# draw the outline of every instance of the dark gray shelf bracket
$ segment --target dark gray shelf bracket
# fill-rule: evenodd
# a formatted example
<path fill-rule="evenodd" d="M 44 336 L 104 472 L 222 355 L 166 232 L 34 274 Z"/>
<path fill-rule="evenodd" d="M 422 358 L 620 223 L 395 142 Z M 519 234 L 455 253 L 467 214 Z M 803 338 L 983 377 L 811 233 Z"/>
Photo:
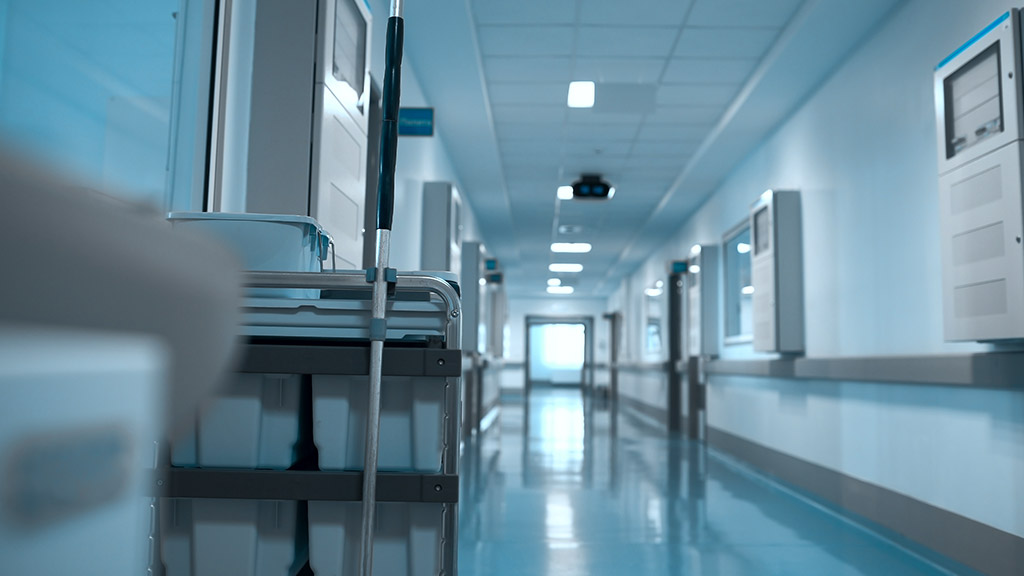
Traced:
<path fill-rule="evenodd" d="M 369 346 L 331 346 L 251 343 L 245 347 L 245 355 L 239 371 L 250 373 L 351 375 L 369 375 Z M 384 347 L 383 376 L 461 377 L 462 365 L 461 350 L 455 349 Z"/>
<path fill-rule="evenodd" d="M 196 498 L 360 502 L 362 498 L 362 471 L 322 471 L 162 468 L 154 472 L 150 492 L 153 496 L 173 498 Z M 377 501 L 382 502 L 419 503 L 458 503 L 459 477 L 452 475 L 378 472 L 377 477 Z"/>

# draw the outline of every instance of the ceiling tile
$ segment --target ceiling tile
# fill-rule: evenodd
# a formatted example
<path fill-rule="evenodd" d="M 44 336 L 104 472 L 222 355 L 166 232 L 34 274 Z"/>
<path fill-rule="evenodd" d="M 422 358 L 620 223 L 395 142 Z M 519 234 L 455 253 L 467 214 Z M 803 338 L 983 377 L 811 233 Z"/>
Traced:
<path fill-rule="evenodd" d="M 505 0 L 473 0 L 471 8 L 478 24 L 571 24 L 575 22 L 576 4 L 575 0 L 519 0 L 512 2 Z"/>
<path fill-rule="evenodd" d="M 488 87 L 488 95 L 492 105 L 503 104 L 537 104 L 566 106 L 567 98 L 568 83 L 563 82 L 543 84 L 524 84 L 490 83 Z"/>
<path fill-rule="evenodd" d="M 495 123 L 495 128 L 498 138 L 502 140 L 534 139 L 541 140 L 556 140 L 562 137 L 563 126 L 559 124 L 543 123 L 516 122 L 512 123 Z"/>
<path fill-rule="evenodd" d="M 538 166 L 534 164 L 510 165 L 506 165 L 504 172 L 509 183 L 518 178 L 537 178 L 556 179 L 559 175 L 559 170 L 558 165 L 553 163 L 546 166 Z"/>
<path fill-rule="evenodd" d="M 485 56 L 570 56 L 573 50 L 573 28 L 569 26 L 478 26 L 478 40 L 481 52 Z"/>
<path fill-rule="evenodd" d="M 712 123 L 685 124 L 645 123 L 641 128 L 637 137 L 638 141 L 653 140 L 651 141 L 664 140 L 676 142 L 685 141 L 702 140 L 710 130 L 712 126 Z"/>
<path fill-rule="evenodd" d="M 572 80 L 591 80 L 597 82 L 628 83 L 647 83 L 658 82 L 665 64 L 665 59 L 659 58 L 586 58 L 578 57 L 575 62 L 575 66 L 572 76 Z"/>
<path fill-rule="evenodd" d="M 675 56 L 705 58 L 760 59 L 773 43 L 778 34 L 778 30 L 773 28 L 699 28 L 687 27 L 683 31 L 675 52 Z"/>
<path fill-rule="evenodd" d="M 604 140 L 628 140 L 635 137 L 637 129 L 637 124 L 573 124 L 565 126 L 565 135 L 567 140 L 581 140 L 598 142 Z"/>
<path fill-rule="evenodd" d="M 630 153 L 632 146 L 632 140 L 604 140 L 597 142 L 586 140 L 568 140 L 562 146 L 563 153 L 567 156 L 577 156 L 587 154 L 598 154 L 594 151 L 599 150 L 601 155 L 616 156 L 624 156 Z"/>
<path fill-rule="evenodd" d="M 568 157 L 563 160 L 561 165 L 562 169 L 562 174 L 568 177 L 573 178 L 585 173 L 589 174 L 593 173 L 605 175 L 607 177 L 613 177 L 622 170 L 626 162 L 625 157 L 610 157 L 591 155 L 586 156 Z"/>
<path fill-rule="evenodd" d="M 577 29 L 576 55 L 584 57 L 652 57 L 665 58 L 669 56 L 678 33 L 678 27 L 628 27 L 582 26 Z"/>
<path fill-rule="evenodd" d="M 540 158 L 534 155 L 528 155 L 524 156 L 507 154 L 502 157 L 504 167 L 506 172 L 517 171 L 520 169 L 534 169 L 541 175 L 546 174 L 557 173 L 562 164 L 559 158 L 555 157 Z"/>
<path fill-rule="evenodd" d="M 554 202 L 556 198 L 556 188 L 540 181 L 519 181 L 509 185 L 508 190 L 510 197 L 529 197 L 534 199 L 538 198 L 547 198 Z"/>
<path fill-rule="evenodd" d="M 686 164 L 687 156 L 662 156 L 640 155 L 635 155 L 625 162 L 624 168 L 628 170 L 653 168 L 660 169 L 674 169 L 680 173 Z"/>
<path fill-rule="evenodd" d="M 570 75 L 570 59 L 566 57 L 501 57 L 495 56 L 484 58 L 484 67 L 488 81 L 494 83 L 500 82 L 521 83 L 554 83 L 561 82 L 568 86 Z"/>
<path fill-rule="evenodd" d="M 584 24 L 635 25 L 651 25 L 678 26 L 682 24 L 691 4 L 691 0 L 651 0 L 609 1 L 599 2 L 591 0 L 580 2 L 580 22 Z"/>
<path fill-rule="evenodd" d="M 663 79 L 667 83 L 706 83 L 711 84 L 734 83 L 740 83 L 746 80 L 756 65 L 756 60 L 696 59 L 685 59 L 677 58 L 670 61 Z"/>
<path fill-rule="evenodd" d="M 646 121 L 651 122 L 680 123 L 716 123 L 725 110 L 727 102 L 722 102 L 720 105 L 712 107 L 708 106 L 671 106 L 659 107 L 655 113 L 647 116 Z"/>
<path fill-rule="evenodd" d="M 565 120 L 568 108 L 564 106 L 517 105 L 492 105 L 492 115 L 495 123 L 512 123 L 524 121 L 550 123 L 561 123 Z"/>
<path fill-rule="evenodd" d="M 678 177 L 683 169 L 669 168 L 648 168 L 634 168 L 625 170 L 619 180 L 621 183 L 621 188 L 625 191 L 629 189 L 628 182 L 641 182 L 653 185 L 659 185 L 667 189 Z"/>
<path fill-rule="evenodd" d="M 638 125 L 644 118 L 643 113 L 614 113 L 598 112 L 593 109 L 567 109 L 568 113 L 566 117 L 567 121 L 572 124 L 596 123 L 611 124 L 627 124 Z"/>
<path fill-rule="evenodd" d="M 696 0 L 687 22 L 690 26 L 739 26 L 762 27 L 780 27 L 786 24 L 803 0 Z"/>
<path fill-rule="evenodd" d="M 529 138 L 504 138 L 499 140 L 499 146 L 502 154 L 515 154 L 524 155 L 530 153 L 545 155 L 558 155 L 562 153 L 563 145 L 560 138 L 548 139 L 541 139 L 534 137 Z"/>
<path fill-rule="evenodd" d="M 658 156 L 679 157 L 692 155 L 700 145 L 700 140 L 670 140 L 666 141 L 648 140 L 641 140 L 634 143 L 632 150 L 632 156 Z"/>
<path fill-rule="evenodd" d="M 663 85 L 658 88 L 656 99 L 657 106 L 681 106 L 692 105 L 701 106 L 725 104 L 731 103 L 739 88 L 741 83 L 727 83 L 725 84 L 679 84 Z"/>

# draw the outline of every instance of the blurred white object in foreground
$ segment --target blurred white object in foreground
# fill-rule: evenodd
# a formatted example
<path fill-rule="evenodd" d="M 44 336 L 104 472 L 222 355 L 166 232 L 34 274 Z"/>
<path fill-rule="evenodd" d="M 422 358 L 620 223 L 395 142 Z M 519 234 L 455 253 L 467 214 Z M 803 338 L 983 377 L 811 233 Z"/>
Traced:
<path fill-rule="evenodd" d="M 149 561 L 151 500 L 145 496 L 162 424 L 157 407 L 167 380 L 167 355 L 165 347 L 152 336 L 31 328 L 0 324 L 0 557 L 4 574 L 144 574 Z"/>

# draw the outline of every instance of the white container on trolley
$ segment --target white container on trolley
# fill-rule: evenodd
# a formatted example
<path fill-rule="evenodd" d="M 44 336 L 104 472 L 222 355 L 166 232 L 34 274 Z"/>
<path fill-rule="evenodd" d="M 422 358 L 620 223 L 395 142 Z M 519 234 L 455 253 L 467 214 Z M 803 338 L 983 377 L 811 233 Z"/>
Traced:
<path fill-rule="evenodd" d="M 441 504 L 421 503 L 378 503 L 374 548 L 373 574 L 384 576 L 437 576 L 441 571 L 441 553 L 442 527 L 445 520 L 445 510 Z M 360 549 L 362 502 L 313 502 L 309 504 L 310 566 L 316 576 L 344 576 L 358 573 Z"/>
<path fill-rule="evenodd" d="M 378 470 L 427 473 L 437 473 L 441 471 L 443 443 L 444 406 L 446 386 L 446 378 L 382 376 Z M 364 461 L 366 411 L 368 404 L 366 376 L 313 376 L 313 406 L 314 438 L 319 454 L 319 465 L 322 470 L 362 470 Z"/>
<path fill-rule="evenodd" d="M 296 553 L 296 529 L 298 514 L 297 502 L 291 501 L 275 501 L 208 499 L 162 499 L 161 504 L 161 556 L 167 576 L 242 575 L 267 576 L 292 576 L 302 567 Z"/>
<path fill-rule="evenodd" d="M 168 215 L 168 219 L 175 228 L 198 230 L 219 239 L 239 256 L 245 269 L 253 271 L 302 272 L 319 272 L 323 270 L 323 262 L 328 258 L 331 239 L 316 220 L 307 216 L 268 214 L 231 213 L 173 212 Z M 250 292 L 255 296 L 295 298 L 318 298 L 318 290 L 260 288 Z"/>
<path fill-rule="evenodd" d="M 293 573 L 296 556 L 296 503 L 240 500 L 180 499 L 164 501 L 161 508 L 162 558 L 169 576 L 193 576 L 216 574 L 284 576 Z M 199 418 L 195 429 L 171 444 L 172 466 L 253 469 L 286 469 L 296 463 L 302 376 L 285 374 L 234 374 Z M 171 213 L 168 218 L 175 227 L 198 229 L 217 237 L 234 249 L 248 270 L 287 272 L 321 272 L 331 239 L 312 217 L 269 214 Z M 319 290 L 289 289 L 252 289 L 248 295 L 280 301 L 319 297 Z M 273 330 L 253 335 L 276 335 Z"/>

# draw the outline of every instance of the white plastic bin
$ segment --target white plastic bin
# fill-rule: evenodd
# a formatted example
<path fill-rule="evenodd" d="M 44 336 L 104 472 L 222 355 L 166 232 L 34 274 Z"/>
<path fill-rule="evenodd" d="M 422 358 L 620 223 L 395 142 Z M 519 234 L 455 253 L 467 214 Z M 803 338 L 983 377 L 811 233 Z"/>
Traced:
<path fill-rule="evenodd" d="M 258 271 L 303 272 L 320 272 L 323 268 L 322 263 L 328 258 L 330 238 L 317 221 L 306 216 L 236 213 L 171 212 L 167 218 L 175 228 L 198 230 L 216 237 L 236 252 L 247 270 Z M 294 298 L 318 298 L 319 290 L 283 289 L 252 289 L 251 294 L 257 296 Z"/>
<path fill-rule="evenodd" d="M 301 376 L 272 374 L 235 374 L 227 388 L 220 392 L 200 418 L 195 431 L 173 441 L 171 451 L 171 462 L 173 466 L 257 469 L 286 469 L 296 462 L 296 445 L 299 434 L 299 413 Z"/>
<path fill-rule="evenodd" d="M 446 379 L 442 377 L 410 377 L 384 376 L 382 380 L 378 467 L 382 471 L 413 471 L 423 473 L 438 473 L 441 469 Z M 368 393 L 368 376 L 313 376 L 313 402 L 314 440 L 319 453 L 319 465 L 322 470 L 362 470 L 364 463 L 364 448 Z"/>
<path fill-rule="evenodd" d="M 292 576 L 298 572 L 296 548 L 297 503 L 292 501 L 267 501 L 212 499 L 161 499 L 161 556 L 167 576 Z"/>
<path fill-rule="evenodd" d="M 379 503 L 377 507 L 373 574 L 381 576 L 438 576 L 441 569 L 441 549 L 445 509 L 443 504 L 421 503 Z M 345 576 L 358 573 L 360 547 L 362 503 L 357 502 L 309 502 L 309 536 L 310 566 L 316 576 Z"/>

